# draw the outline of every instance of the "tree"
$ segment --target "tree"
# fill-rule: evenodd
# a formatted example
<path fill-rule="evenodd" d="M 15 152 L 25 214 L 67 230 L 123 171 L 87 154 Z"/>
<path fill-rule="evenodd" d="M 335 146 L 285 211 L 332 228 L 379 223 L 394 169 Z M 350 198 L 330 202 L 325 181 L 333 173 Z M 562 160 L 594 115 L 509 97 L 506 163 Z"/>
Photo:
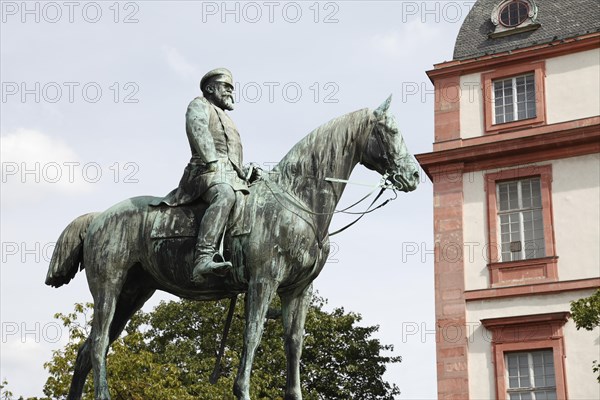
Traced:
<path fill-rule="evenodd" d="M 236 308 L 222 363 L 221 378 L 215 386 L 208 382 L 213 369 L 227 312 L 229 301 L 201 302 L 182 300 L 161 303 L 150 313 L 138 312 L 128 324 L 125 334 L 112 345 L 107 361 L 110 389 L 115 400 L 194 399 L 220 400 L 233 398 L 232 387 L 241 354 L 244 321 L 242 306 Z M 400 393 L 398 387 L 385 381 L 382 376 L 388 364 L 401 362 L 401 358 L 380 354 L 392 351 L 392 345 L 384 345 L 371 336 L 378 331 L 378 326 L 360 327 L 361 315 L 338 308 L 328 313 L 322 309 L 326 302 L 321 298 L 314 297 L 307 317 L 302 366 L 304 398 L 308 400 L 331 399 L 392 399 Z M 286 378 L 286 367 L 281 322 L 269 318 L 255 359 L 252 378 L 252 397 L 258 399 L 274 399 L 282 397 Z M 43 392 L 51 398 L 61 399 L 66 397 L 77 349 L 89 330 L 91 304 L 85 305 L 77 304 L 74 313 L 56 315 L 70 331 L 70 341 L 64 348 L 54 352 L 52 360 L 44 365 L 50 373 Z M 84 400 L 93 399 L 91 373 L 84 394 Z M 278 301 L 274 301 L 274 308 L 280 307 Z"/>
<path fill-rule="evenodd" d="M 588 297 L 571 302 L 571 313 L 572 317 L 575 322 L 577 330 L 582 328 L 586 330 L 590 331 L 599 326 L 600 326 L 600 288 L 595 293 Z M 600 384 L 600 363 L 594 359 L 592 367 L 594 373 L 598 373 L 597 380 Z"/>
<path fill-rule="evenodd" d="M 14 400 L 13 393 L 6 387 L 8 387 L 8 383 L 6 379 L 3 379 L 1 384 L 0 382 L 0 399 L 3 400 Z M 24 400 L 22 396 L 21 396 L 17 399 L 20 400 Z M 37 400 L 35 399 L 29 399 L 32 400 Z"/>

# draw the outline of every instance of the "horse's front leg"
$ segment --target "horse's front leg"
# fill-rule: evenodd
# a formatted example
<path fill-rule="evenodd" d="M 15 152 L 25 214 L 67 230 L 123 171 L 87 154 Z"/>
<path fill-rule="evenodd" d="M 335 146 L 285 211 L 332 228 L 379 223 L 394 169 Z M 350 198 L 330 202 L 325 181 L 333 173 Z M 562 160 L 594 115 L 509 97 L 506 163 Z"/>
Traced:
<path fill-rule="evenodd" d="M 285 396 L 285 400 L 302 400 L 300 373 L 300 362 L 302 351 L 305 320 L 311 299 L 312 291 L 312 283 L 309 286 L 293 292 L 281 294 L 284 331 L 285 348 L 287 360 L 287 378 Z"/>
<path fill-rule="evenodd" d="M 234 393 L 238 400 L 250 400 L 250 379 L 252 366 L 255 354 L 263 333 L 265 320 L 268 308 L 275 293 L 276 289 L 276 282 L 264 278 L 261 280 L 252 279 L 249 283 L 248 291 L 246 295 L 245 310 L 246 325 L 245 327 L 243 349 L 240 364 L 234 386 Z"/>

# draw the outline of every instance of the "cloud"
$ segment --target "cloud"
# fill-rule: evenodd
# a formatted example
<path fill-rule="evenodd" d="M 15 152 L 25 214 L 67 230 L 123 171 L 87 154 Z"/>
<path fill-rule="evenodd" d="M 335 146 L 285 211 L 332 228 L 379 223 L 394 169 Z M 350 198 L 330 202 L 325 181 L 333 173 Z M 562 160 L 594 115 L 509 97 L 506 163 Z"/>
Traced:
<path fill-rule="evenodd" d="M 45 196 L 59 192 L 71 194 L 89 192 L 98 169 L 97 165 L 88 165 L 81 162 L 79 157 L 74 150 L 61 140 L 50 136 L 39 131 L 20 128 L 13 132 L 0 136 L 0 156 L 2 171 L 2 192 L 1 196 L 3 206 L 43 200 Z"/>
<path fill-rule="evenodd" d="M 196 79 L 199 74 L 199 71 L 197 67 L 187 61 L 183 55 L 175 48 L 170 46 L 163 45 L 162 48 L 163 54 L 166 59 L 168 66 L 178 75 L 182 78 L 187 80 L 190 79 Z"/>
<path fill-rule="evenodd" d="M 3 325 L 3 335 L 1 369 L 3 374 L 1 379 L 7 378 L 9 389 L 18 388 L 13 390 L 17 396 L 21 395 L 26 397 L 39 395 L 48 375 L 44 369 L 43 364 L 51 357 L 51 348 L 58 345 L 44 342 L 42 336 L 45 331 L 45 327 L 39 325 L 29 326 L 26 327 L 23 322 L 17 329 L 28 328 L 27 332 L 20 331 L 17 335 L 8 337 L 5 333 Z M 51 335 L 55 334 L 55 327 L 52 327 Z"/>
<path fill-rule="evenodd" d="M 439 41 L 440 29 L 436 26 L 422 23 L 417 20 L 413 20 L 401 25 L 400 28 L 374 35 L 370 39 L 370 45 L 383 55 L 392 58 L 396 58 L 400 57 L 405 58 L 410 54 L 420 53 L 419 51 L 429 47 L 426 43 L 430 43 L 432 47 Z"/>

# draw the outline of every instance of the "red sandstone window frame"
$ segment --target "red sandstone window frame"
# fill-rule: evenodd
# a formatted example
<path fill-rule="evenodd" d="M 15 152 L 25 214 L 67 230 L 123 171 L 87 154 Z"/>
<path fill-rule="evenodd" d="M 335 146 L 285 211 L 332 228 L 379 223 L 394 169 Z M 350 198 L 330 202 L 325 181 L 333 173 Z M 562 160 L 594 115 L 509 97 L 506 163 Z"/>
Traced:
<path fill-rule="evenodd" d="M 567 400 L 566 379 L 564 363 L 565 354 L 564 339 L 562 328 L 569 318 L 569 312 L 552 313 L 488 319 L 481 320 L 484 327 L 492 333 L 492 354 L 494 361 L 496 389 L 496 399 L 500 400 L 507 399 L 507 370 L 505 360 L 505 353 L 521 351 L 532 351 L 552 348 L 555 373 L 557 399 Z"/>
<path fill-rule="evenodd" d="M 481 77 L 483 90 L 484 114 L 484 122 L 485 134 L 494 134 L 503 131 L 510 131 L 519 128 L 538 126 L 546 124 L 545 89 L 545 61 L 539 61 L 537 62 L 501 67 L 487 73 L 483 73 Z M 494 80 L 505 79 L 533 72 L 535 80 L 536 117 L 495 124 L 493 111 L 494 105 L 493 100 Z"/>
<path fill-rule="evenodd" d="M 558 269 L 553 225 L 552 198 L 551 184 L 552 180 L 552 165 L 530 165 L 486 174 L 485 181 L 487 196 L 488 242 L 488 265 L 491 287 L 508 286 L 558 281 Z M 530 178 L 540 177 L 542 204 L 542 214 L 544 229 L 544 239 L 546 250 L 545 257 L 501 262 L 498 247 L 498 239 L 499 231 L 496 186 L 498 182 Z"/>

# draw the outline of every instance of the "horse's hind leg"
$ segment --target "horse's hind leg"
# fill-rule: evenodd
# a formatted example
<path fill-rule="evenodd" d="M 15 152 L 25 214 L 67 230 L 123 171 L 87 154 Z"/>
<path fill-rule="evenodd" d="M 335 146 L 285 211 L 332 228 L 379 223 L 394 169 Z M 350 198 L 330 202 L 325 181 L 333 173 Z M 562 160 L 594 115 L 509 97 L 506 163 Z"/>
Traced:
<path fill-rule="evenodd" d="M 117 339 L 133 314 L 140 309 L 143 305 L 154 293 L 154 289 L 145 288 L 138 285 L 137 286 L 126 284 L 117 304 L 109 335 L 109 345 Z M 81 399 L 86 379 L 92 367 L 91 356 L 91 334 L 78 351 L 72 382 L 67 400 L 77 400 Z M 123 296 L 126 292 L 130 297 Z"/>
<path fill-rule="evenodd" d="M 87 263 L 86 270 L 91 293 L 94 299 L 94 315 L 92 323 L 92 329 L 90 337 L 91 343 L 91 354 L 92 368 L 94 376 L 95 396 L 95 400 L 110 400 L 106 370 L 106 356 L 110 342 L 109 333 L 115 312 L 117 301 L 120 295 L 125 279 L 127 268 L 117 265 L 113 262 L 109 261 L 100 268 L 96 267 L 93 272 L 89 262 Z"/>
<path fill-rule="evenodd" d="M 121 294 L 117 303 L 109 334 L 109 345 L 118 338 L 132 315 L 141 308 L 146 301 L 151 297 L 155 290 L 145 286 L 140 283 L 142 278 L 129 272 L 127 281 L 123 287 Z M 91 354 L 91 335 L 79 349 L 75 365 L 74 372 L 67 400 L 77 400 L 81 399 L 86 379 L 92 367 Z"/>
<path fill-rule="evenodd" d="M 300 373 L 300 360 L 302 352 L 305 320 L 311 299 L 312 289 L 312 285 L 293 292 L 281 294 L 282 303 L 285 349 L 287 361 L 287 378 L 285 396 L 285 400 L 302 400 Z"/>
<path fill-rule="evenodd" d="M 82 394 L 87 376 L 91 368 L 91 359 L 90 355 L 91 345 L 90 337 L 88 337 L 78 351 L 69 393 L 66 400 L 77 400 L 81 399 Z"/>

